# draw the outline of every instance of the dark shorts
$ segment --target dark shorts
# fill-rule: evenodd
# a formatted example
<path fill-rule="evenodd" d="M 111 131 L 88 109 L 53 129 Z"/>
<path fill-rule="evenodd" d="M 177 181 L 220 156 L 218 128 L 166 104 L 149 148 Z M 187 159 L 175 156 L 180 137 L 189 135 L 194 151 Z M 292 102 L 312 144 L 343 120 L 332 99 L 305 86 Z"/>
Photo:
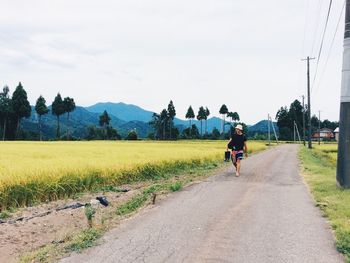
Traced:
<path fill-rule="evenodd" d="M 244 158 L 243 151 L 232 151 L 232 158 L 234 158 L 234 160 L 232 161 L 241 160 Z"/>

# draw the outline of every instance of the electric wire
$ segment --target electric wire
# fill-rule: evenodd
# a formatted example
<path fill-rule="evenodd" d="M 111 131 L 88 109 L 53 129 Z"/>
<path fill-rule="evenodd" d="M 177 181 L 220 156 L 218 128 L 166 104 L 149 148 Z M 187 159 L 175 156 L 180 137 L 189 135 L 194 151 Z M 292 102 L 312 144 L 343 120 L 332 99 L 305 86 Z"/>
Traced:
<path fill-rule="evenodd" d="M 318 54 L 316 66 L 315 73 L 311 89 L 311 94 L 313 89 L 317 75 L 319 63 L 322 52 L 324 42 L 324 38 L 326 33 L 329 19 L 332 5 L 333 0 L 330 0 L 329 7 L 328 9 L 326 21 L 322 36 L 320 47 Z"/>
<path fill-rule="evenodd" d="M 323 69 L 322 74 L 320 76 L 318 84 L 315 91 L 316 92 L 319 87 L 320 87 L 321 83 L 326 71 L 328 64 L 329 60 L 333 47 L 335 40 L 339 27 L 340 23 L 345 7 L 346 2 L 345 0 L 341 10 L 336 27 L 331 44 L 329 49 L 328 52 L 324 68 Z"/>
<path fill-rule="evenodd" d="M 316 28 L 314 32 L 312 46 L 311 53 L 309 54 L 313 55 L 317 37 L 316 38 L 317 34 L 318 30 L 319 32 L 319 25 L 320 15 L 322 8 L 321 0 L 319 0 L 318 3 L 318 10 L 316 20 Z"/>

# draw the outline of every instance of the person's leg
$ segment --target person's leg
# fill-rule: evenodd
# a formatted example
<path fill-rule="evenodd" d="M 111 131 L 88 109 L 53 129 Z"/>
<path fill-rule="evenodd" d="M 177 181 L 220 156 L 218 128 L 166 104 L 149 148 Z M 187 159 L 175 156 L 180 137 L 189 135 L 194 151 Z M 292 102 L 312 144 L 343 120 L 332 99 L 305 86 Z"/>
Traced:
<path fill-rule="evenodd" d="M 236 163 L 236 175 L 237 177 L 240 176 L 241 161 L 239 158 L 237 158 Z"/>
<path fill-rule="evenodd" d="M 237 166 L 236 159 L 234 151 L 233 151 L 231 155 L 231 159 L 233 164 L 236 169 L 237 169 Z"/>

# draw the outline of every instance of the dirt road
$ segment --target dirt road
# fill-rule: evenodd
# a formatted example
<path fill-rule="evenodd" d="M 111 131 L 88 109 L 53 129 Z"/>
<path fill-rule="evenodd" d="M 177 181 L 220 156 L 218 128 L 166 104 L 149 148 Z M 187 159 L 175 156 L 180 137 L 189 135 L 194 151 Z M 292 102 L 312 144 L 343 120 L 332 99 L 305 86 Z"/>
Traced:
<path fill-rule="evenodd" d="M 232 167 L 226 172 L 210 178 L 203 182 L 187 188 L 175 194 L 153 207 L 124 222 L 117 228 L 107 233 L 103 244 L 62 260 L 64 263 L 75 262 L 219 262 L 344 262 L 343 257 L 336 251 L 330 228 L 314 204 L 299 174 L 299 165 L 296 145 L 283 145 L 248 158 L 243 162 L 242 175 L 238 178 L 234 177 Z"/>

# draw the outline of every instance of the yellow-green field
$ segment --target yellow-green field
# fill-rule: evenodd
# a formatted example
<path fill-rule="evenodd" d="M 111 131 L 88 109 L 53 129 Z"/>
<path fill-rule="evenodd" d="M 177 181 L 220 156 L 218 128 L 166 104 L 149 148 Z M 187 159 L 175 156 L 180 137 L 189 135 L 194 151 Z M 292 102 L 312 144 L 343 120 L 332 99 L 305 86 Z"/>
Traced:
<path fill-rule="evenodd" d="M 119 184 L 160 177 L 164 174 L 175 173 L 188 168 L 194 168 L 203 164 L 217 162 L 223 158 L 223 153 L 226 147 L 226 141 L 195 141 L 161 142 L 140 141 L 132 142 L 128 141 L 108 142 L 100 141 L 96 142 L 0 142 L 0 207 L 5 208 L 13 206 L 31 205 L 37 202 L 49 201 L 71 196 L 75 193 L 93 189 L 94 187 L 109 184 Z M 263 151 L 266 147 L 263 142 L 249 142 L 249 152 Z"/>

